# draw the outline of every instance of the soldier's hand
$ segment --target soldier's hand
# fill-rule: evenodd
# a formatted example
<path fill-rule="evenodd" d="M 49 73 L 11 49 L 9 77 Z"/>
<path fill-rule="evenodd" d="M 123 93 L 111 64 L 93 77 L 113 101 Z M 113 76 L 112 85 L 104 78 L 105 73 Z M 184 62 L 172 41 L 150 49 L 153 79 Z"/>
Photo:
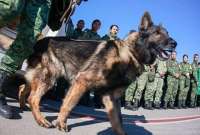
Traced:
<path fill-rule="evenodd" d="M 177 72 L 175 75 L 176 78 L 179 78 L 179 74 Z"/>
<path fill-rule="evenodd" d="M 160 77 L 164 77 L 165 73 L 163 72 L 159 72 Z"/>
<path fill-rule="evenodd" d="M 186 73 L 186 77 L 189 78 L 190 78 L 190 74 L 188 73 Z"/>

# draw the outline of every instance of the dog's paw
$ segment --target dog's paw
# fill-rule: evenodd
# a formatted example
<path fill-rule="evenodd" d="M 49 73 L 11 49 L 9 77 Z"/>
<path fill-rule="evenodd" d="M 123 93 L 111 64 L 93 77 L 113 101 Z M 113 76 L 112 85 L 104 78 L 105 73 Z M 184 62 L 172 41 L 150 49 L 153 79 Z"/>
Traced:
<path fill-rule="evenodd" d="M 51 128 L 55 126 L 47 120 L 43 118 L 42 118 L 38 120 L 37 119 L 37 123 L 41 126 L 47 128 Z"/>
<path fill-rule="evenodd" d="M 65 122 L 62 122 L 58 120 L 54 120 L 53 123 L 53 125 L 61 131 L 66 132 L 68 132 L 69 131 L 67 125 L 66 126 Z"/>

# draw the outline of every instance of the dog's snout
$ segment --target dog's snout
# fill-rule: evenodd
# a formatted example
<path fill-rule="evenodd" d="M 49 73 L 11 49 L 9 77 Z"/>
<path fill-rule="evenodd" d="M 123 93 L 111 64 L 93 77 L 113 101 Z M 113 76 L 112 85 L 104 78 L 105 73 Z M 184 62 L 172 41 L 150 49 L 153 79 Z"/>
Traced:
<path fill-rule="evenodd" d="M 177 44 L 177 43 L 174 39 L 170 38 L 169 38 L 168 42 L 169 40 L 169 44 L 171 44 L 173 48 L 176 48 Z"/>

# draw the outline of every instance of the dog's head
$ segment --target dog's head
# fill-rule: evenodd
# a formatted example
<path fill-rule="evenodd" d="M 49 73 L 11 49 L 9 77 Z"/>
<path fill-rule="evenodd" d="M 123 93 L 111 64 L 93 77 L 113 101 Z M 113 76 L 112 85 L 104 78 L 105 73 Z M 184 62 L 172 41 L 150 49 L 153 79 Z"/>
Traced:
<path fill-rule="evenodd" d="M 174 50 L 175 49 L 177 44 L 175 40 L 172 39 L 169 35 L 167 29 L 160 25 L 154 25 L 154 24 L 149 13 L 147 12 L 145 12 L 141 20 L 141 22 L 139 28 L 139 32 L 137 40 L 134 46 L 133 47 L 135 54 L 134 54 L 137 59 L 140 63 L 147 64 L 152 64 L 155 60 L 157 56 L 160 59 L 165 60 L 169 58 L 170 54 L 170 52 Z M 128 35 L 131 36 L 131 35 L 132 34 Z"/>

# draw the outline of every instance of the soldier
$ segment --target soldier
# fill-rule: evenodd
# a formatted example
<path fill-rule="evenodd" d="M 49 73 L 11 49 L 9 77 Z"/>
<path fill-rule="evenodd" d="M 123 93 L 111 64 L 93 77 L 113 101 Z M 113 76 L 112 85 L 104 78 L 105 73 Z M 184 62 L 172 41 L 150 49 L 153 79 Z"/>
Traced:
<path fill-rule="evenodd" d="M 149 70 L 150 67 L 146 65 L 144 65 L 144 71 L 137 79 L 137 88 L 134 95 L 133 100 L 133 111 L 137 110 L 139 106 L 140 101 L 143 91 L 145 88 L 148 80 L 148 76 Z"/>
<path fill-rule="evenodd" d="M 192 66 L 192 70 L 191 85 L 191 90 L 190 101 L 190 105 L 188 105 L 192 108 L 196 106 L 196 94 L 198 83 L 198 78 L 197 74 L 198 64 L 199 55 L 198 54 L 194 54 Z"/>
<path fill-rule="evenodd" d="M 74 31 L 73 31 L 71 36 L 69 36 L 73 39 L 78 39 L 83 36 L 84 32 L 83 29 L 85 25 L 85 24 L 84 20 L 80 20 L 77 22 L 77 26 Z"/>
<path fill-rule="evenodd" d="M 4 81 L 4 80 L 8 78 L 11 74 L 15 73 L 17 69 L 19 69 L 23 62 L 33 51 L 32 47 L 36 41 L 42 30 L 46 25 L 48 18 L 49 9 L 51 4 L 51 0 L 45 0 L 47 1 L 39 0 L 37 1 L 33 0 L 29 1 L 17 0 L 0 0 L 0 28 L 4 26 L 8 23 L 14 19 L 19 15 L 21 15 L 21 18 L 20 23 L 18 26 L 17 36 L 15 40 L 12 44 L 10 48 L 2 59 L 0 66 L 0 86 L 1 88 Z M 8 106 L 6 102 L 5 97 L 2 92 L 2 87 L 0 90 L 0 115 L 1 115 L 6 118 L 12 118 L 13 114 L 10 107 Z"/>
<path fill-rule="evenodd" d="M 156 59 L 156 70 L 155 81 L 154 86 L 155 84 L 155 91 L 154 106 L 155 108 L 160 109 L 161 105 L 161 98 L 163 94 L 163 90 L 164 80 L 167 69 L 166 65 L 166 61 L 160 60 L 161 59 Z"/>
<path fill-rule="evenodd" d="M 97 19 L 93 21 L 92 24 L 92 28 L 90 29 L 85 29 L 85 31 L 83 32 L 85 32 L 81 38 L 80 36 L 80 39 L 87 40 L 100 40 L 101 38 L 101 36 L 96 32 L 100 29 L 101 23 L 101 21 Z"/>
<path fill-rule="evenodd" d="M 144 97 L 145 103 L 144 105 L 145 109 L 149 109 L 152 110 L 153 108 L 153 98 L 155 90 L 155 66 L 156 64 L 155 63 L 151 65 L 150 64 L 148 74 L 147 78 L 148 76 L 146 87 L 145 93 Z"/>
<path fill-rule="evenodd" d="M 2 89 L 2 85 L 6 79 L 14 73 L 19 69 L 20 69 L 23 62 L 33 51 L 33 46 L 36 42 L 38 38 L 41 34 L 42 29 L 45 27 L 48 21 L 50 7 L 53 0 L 0 0 L 0 28 L 4 26 L 8 23 L 15 19 L 16 17 L 20 15 L 20 22 L 18 25 L 17 32 L 17 36 L 15 40 L 12 44 L 10 48 L 6 52 L 5 56 L 2 59 L 0 65 L 0 115 L 6 118 L 11 118 L 13 117 L 13 113 L 11 109 L 7 104 L 5 97 L 3 94 Z M 66 2 L 68 3 L 64 3 L 69 5 L 69 1 Z M 54 7 L 58 5 L 55 5 L 51 7 Z M 56 22 L 56 20 L 53 21 Z M 80 0 L 79 3 L 81 2 Z"/>
<path fill-rule="evenodd" d="M 178 62 L 176 60 L 176 51 L 174 51 L 171 53 L 171 57 L 167 62 L 167 89 L 166 94 L 164 100 L 164 108 L 166 109 L 169 102 L 169 108 L 174 109 L 175 109 L 174 105 L 176 96 L 177 94 L 178 88 L 179 76 L 180 78 L 179 67 Z"/>
<path fill-rule="evenodd" d="M 119 32 L 119 27 L 118 26 L 114 24 L 115 25 L 111 25 L 109 29 L 109 33 L 105 35 L 100 39 L 104 40 L 118 40 L 119 38 L 117 36 L 118 30 Z"/>
<path fill-rule="evenodd" d="M 183 62 L 181 62 L 179 66 L 180 70 L 180 74 L 179 85 L 180 86 L 178 99 L 178 108 L 186 108 L 186 100 L 187 96 L 190 86 L 190 75 L 192 72 L 192 68 L 190 64 L 188 62 L 188 55 L 184 54 L 183 57 Z"/>
<path fill-rule="evenodd" d="M 198 77 L 198 83 L 197 96 L 197 105 L 199 108 L 200 104 L 200 61 L 198 64 L 198 70 L 197 71 L 198 75 L 197 73 Z"/>

